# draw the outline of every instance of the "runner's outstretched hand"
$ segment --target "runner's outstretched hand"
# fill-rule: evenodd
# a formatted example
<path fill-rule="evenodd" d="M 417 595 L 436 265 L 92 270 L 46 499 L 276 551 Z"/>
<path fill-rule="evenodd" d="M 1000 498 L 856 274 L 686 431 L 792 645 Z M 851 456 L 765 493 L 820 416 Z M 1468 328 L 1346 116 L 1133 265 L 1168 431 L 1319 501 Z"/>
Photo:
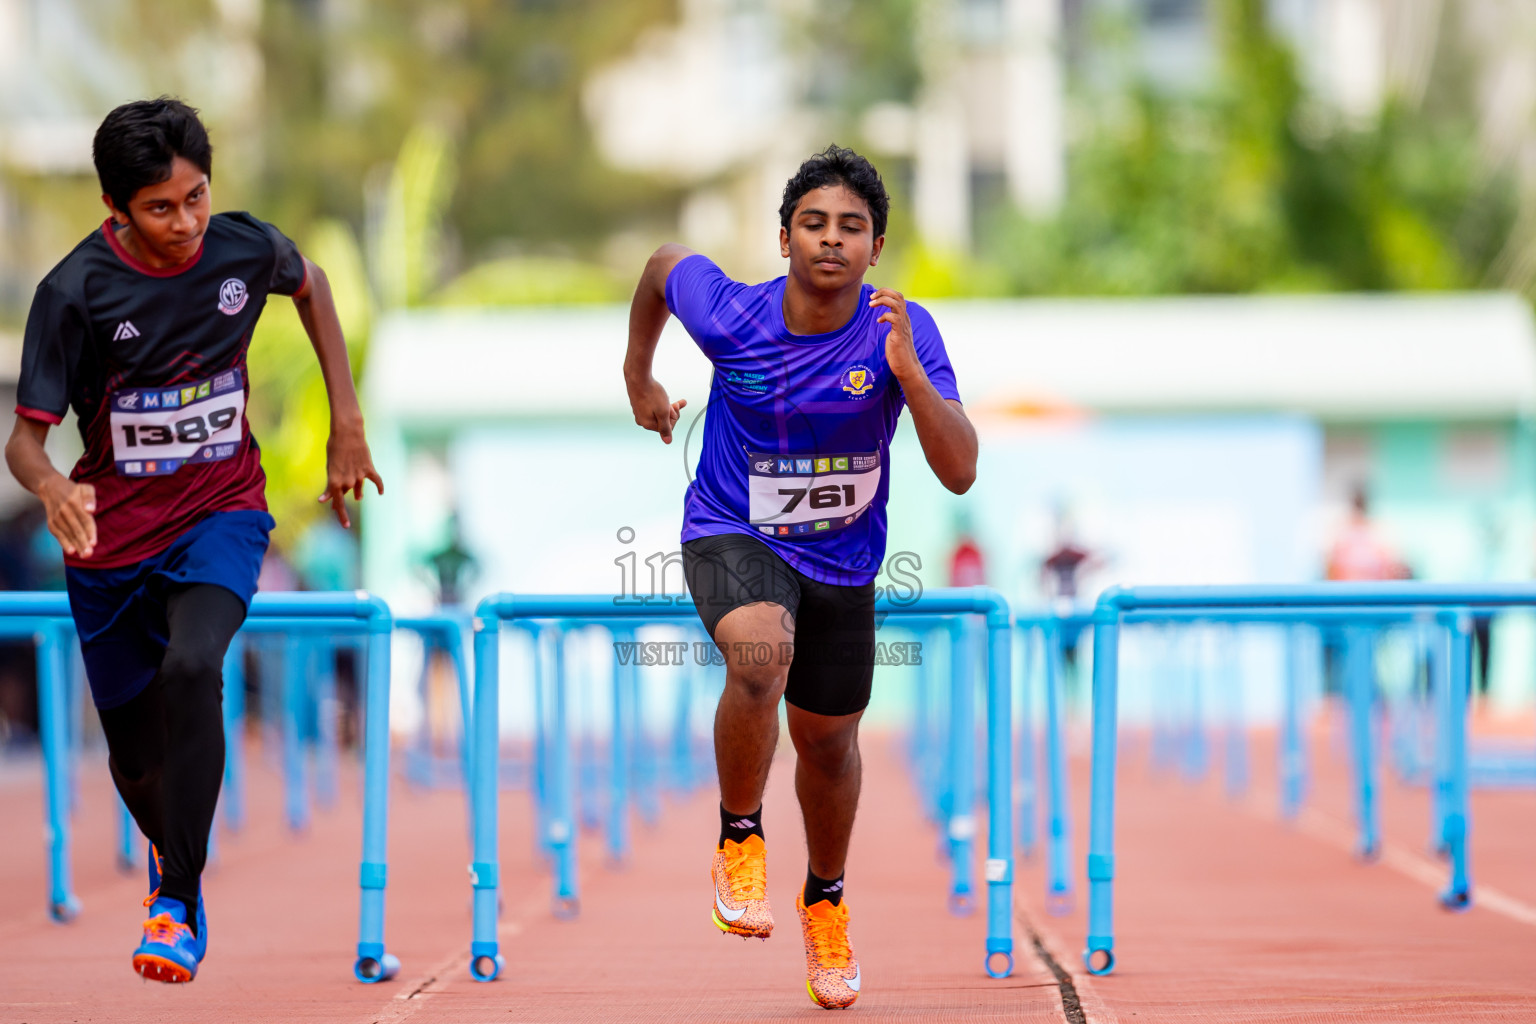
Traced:
<path fill-rule="evenodd" d="M 328 483 L 326 492 L 318 498 L 321 503 L 329 502 L 341 526 L 350 530 L 351 524 L 344 499 L 350 490 L 355 500 L 362 500 L 365 481 L 372 481 L 381 496 L 384 490 L 382 479 L 374 467 L 362 428 L 333 430 L 327 445 L 327 467 Z"/>
<path fill-rule="evenodd" d="M 664 387 L 651 377 L 647 381 L 630 386 L 628 390 L 635 422 L 646 429 L 658 432 L 664 443 L 671 444 L 672 432 L 686 403 L 686 398 L 669 403 L 669 397 Z"/>
<path fill-rule="evenodd" d="M 869 302 L 870 308 L 885 307 L 884 312 L 877 318 L 877 322 L 890 324 L 891 328 L 886 337 L 886 361 L 893 375 L 900 381 L 910 380 L 914 374 L 921 374 L 923 369 L 916 353 L 911 322 L 902 293 L 883 287 L 874 292 Z"/>
<path fill-rule="evenodd" d="M 58 540 L 66 554 L 89 559 L 98 540 L 94 514 L 96 508 L 95 491 L 93 485 L 76 483 L 66 477 L 56 476 L 41 488 L 39 495 L 45 506 L 47 529 Z"/>

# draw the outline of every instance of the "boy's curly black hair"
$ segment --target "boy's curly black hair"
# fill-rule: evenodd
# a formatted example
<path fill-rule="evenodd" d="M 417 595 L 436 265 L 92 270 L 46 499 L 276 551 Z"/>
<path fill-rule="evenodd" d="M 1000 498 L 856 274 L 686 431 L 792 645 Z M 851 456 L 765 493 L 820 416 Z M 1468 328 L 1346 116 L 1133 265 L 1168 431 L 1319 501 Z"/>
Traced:
<path fill-rule="evenodd" d="M 841 184 L 862 198 L 869 207 L 874 237 L 884 236 L 891 201 L 879 173 L 869 161 L 852 150 L 833 144 L 803 162 L 785 187 L 779 213 L 782 225 L 787 231 L 796 206 L 802 197 L 813 190 L 832 184 Z"/>

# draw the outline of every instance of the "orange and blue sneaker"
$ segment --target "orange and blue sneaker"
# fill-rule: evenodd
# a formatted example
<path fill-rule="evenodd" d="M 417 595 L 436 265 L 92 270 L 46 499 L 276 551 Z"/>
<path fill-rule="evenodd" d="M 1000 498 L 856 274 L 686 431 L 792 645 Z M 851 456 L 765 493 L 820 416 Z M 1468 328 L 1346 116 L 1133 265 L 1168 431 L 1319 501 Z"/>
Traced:
<path fill-rule="evenodd" d="M 773 928 L 773 920 L 766 893 L 766 852 L 763 837 L 753 834 L 740 843 L 727 838 L 716 851 L 711 870 L 716 896 L 711 916 L 716 926 L 724 933 L 767 939 Z"/>
<path fill-rule="evenodd" d="M 186 907 L 181 901 L 170 898 L 161 899 L 159 894 L 162 866 L 158 851 L 152 843 L 149 848 L 148 871 L 151 890 L 144 903 L 151 913 L 144 923 L 143 938 L 133 957 L 134 971 L 146 979 L 172 983 L 189 982 L 195 978 L 199 964 L 205 958 L 207 942 L 207 923 L 201 892 L 198 897 L 197 918 L 197 935 L 193 935 L 186 922 Z"/>
<path fill-rule="evenodd" d="M 819 901 L 808 907 L 803 903 L 803 892 L 795 898 L 805 943 L 807 970 L 807 989 L 812 999 L 825 1009 L 845 1009 L 859 998 L 861 984 L 861 970 L 848 938 L 849 907 L 845 900 L 836 905 L 826 900 Z"/>
<path fill-rule="evenodd" d="M 180 900 L 157 897 L 146 900 L 150 914 L 143 927 L 143 938 L 133 957 L 134 971 L 146 979 L 170 983 L 189 982 L 195 978 L 200 963 L 206 952 L 206 922 L 201 897 L 198 902 L 198 933 L 194 936 L 186 921 L 186 907 Z"/>

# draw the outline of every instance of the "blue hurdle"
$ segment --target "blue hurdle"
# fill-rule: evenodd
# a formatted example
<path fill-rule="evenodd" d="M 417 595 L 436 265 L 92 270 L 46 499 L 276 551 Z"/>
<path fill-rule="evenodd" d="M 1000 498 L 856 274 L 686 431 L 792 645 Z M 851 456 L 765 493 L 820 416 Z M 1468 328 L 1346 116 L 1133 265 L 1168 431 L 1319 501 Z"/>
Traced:
<path fill-rule="evenodd" d="M 416 634 L 423 646 L 423 665 L 420 683 L 424 714 L 427 701 L 427 682 L 434 652 L 440 651 L 448 657 L 454 669 L 460 708 L 461 732 L 459 737 L 457 763 L 450 769 L 467 791 L 469 787 L 471 719 L 470 673 L 467 651 L 466 634 L 469 630 L 469 615 L 456 611 L 442 611 L 432 614 L 397 618 L 395 629 Z M 444 773 L 440 760 L 431 749 L 431 737 L 425 725 L 406 752 L 405 772 L 408 778 L 420 785 L 438 785 Z"/>
<path fill-rule="evenodd" d="M 976 635 L 973 626 L 958 618 L 935 615 L 903 614 L 893 623 L 901 629 L 930 637 L 942 632 L 947 638 L 949 676 L 946 687 L 938 683 L 938 659 L 925 655 L 919 670 L 914 734 L 918 780 L 927 816 L 941 830 L 941 854 L 950 864 L 949 909 L 957 915 L 967 915 L 975 910 L 974 842 L 976 831 L 974 807 L 976 785 L 975 742 Z M 1025 755 L 1022 771 L 1030 773 L 1030 758 Z"/>
<path fill-rule="evenodd" d="M 485 599 L 476 609 L 473 771 L 474 862 L 470 870 L 475 903 L 469 972 L 477 981 L 494 981 L 504 965 L 497 933 L 499 874 L 499 640 L 501 623 L 553 619 L 640 623 L 692 618 L 696 613 L 691 601 L 682 600 L 638 607 L 609 596 L 499 594 Z M 883 597 L 877 602 L 877 614 L 983 615 L 988 635 L 988 796 L 990 812 L 986 874 L 988 885 L 988 927 L 985 968 L 992 977 L 1006 977 L 1012 972 L 1012 813 L 1011 615 L 1006 601 L 993 589 L 981 587 L 928 592 L 906 603 Z M 1002 969 L 993 966 L 999 956 L 1006 962 Z M 558 657 L 556 699 L 560 699 Z"/>
<path fill-rule="evenodd" d="M 1042 685 L 1045 702 L 1044 734 L 1046 771 L 1047 865 L 1046 909 L 1057 916 L 1071 911 L 1074 900 L 1074 887 L 1070 868 L 1071 854 L 1069 779 L 1065 741 L 1064 702 L 1064 651 L 1067 634 L 1093 626 L 1093 615 L 1089 609 L 1064 608 L 1055 611 L 1017 614 L 1014 618 L 1019 628 L 1039 635 L 1041 646 Z M 1033 761 L 1033 744 L 1025 743 L 1021 782 L 1026 797 L 1020 813 L 1033 815 L 1037 773 Z M 1032 730 L 1027 708 L 1030 701 L 1027 671 L 1023 698 L 1026 708 L 1023 726 L 1026 735 Z M 1021 844 L 1026 853 L 1033 844 L 1021 833 Z"/>
<path fill-rule="evenodd" d="M 1113 826 L 1117 728 L 1119 634 L 1122 623 L 1198 618 L 1228 621 L 1368 621 L 1400 616 L 1407 610 L 1431 610 L 1449 633 L 1450 684 L 1444 687 L 1449 799 L 1444 828 L 1451 854 L 1451 880 L 1440 901 L 1451 910 L 1469 906 L 1471 893 L 1467 861 L 1466 708 L 1470 668 L 1470 607 L 1536 606 L 1536 584 L 1503 584 L 1342 583 L 1304 585 L 1110 588 L 1095 606 L 1095 647 L 1093 700 L 1093 758 L 1090 839 L 1087 867 L 1090 885 L 1088 935 L 1084 958 L 1089 973 L 1106 974 L 1113 970 L 1112 887 L 1114 872 Z M 1351 683 L 1357 771 L 1363 768 L 1360 808 L 1363 824 L 1373 820 L 1370 729 L 1360 727 L 1360 701 L 1370 702 L 1369 677 L 1364 684 Z"/>
<path fill-rule="evenodd" d="M 362 633 L 368 640 L 368 676 L 366 692 L 364 814 L 360 885 L 360 913 L 355 976 L 364 983 L 384 980 L 398 973 L 399 961 L 384 950 L 384 916 L 389 750 L 389 666 L 392 619 L 387 605 L 380 599 L 361 591 L 343 593 L 277 593 L 256 595 L 243 630 L 317 634 Z M 63 780 L 67 767 L 63 688 L 69 608 L 64 592 L 0 592 L 0 622 L 31 621 L 39 637 L 40 720 L 42 725 L 50 844 L 50 905 L 58 919 L 68 919 L 80 906 L 71 889 L 69 871 L 69 830 Z"/>

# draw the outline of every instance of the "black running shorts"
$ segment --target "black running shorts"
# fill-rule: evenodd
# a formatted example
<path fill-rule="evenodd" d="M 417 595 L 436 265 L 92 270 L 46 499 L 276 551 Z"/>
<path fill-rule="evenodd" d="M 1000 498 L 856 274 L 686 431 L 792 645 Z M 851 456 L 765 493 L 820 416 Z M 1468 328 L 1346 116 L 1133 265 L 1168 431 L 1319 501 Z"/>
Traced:
<path fill-rule="evenodd" d="M 764 601 L 784 607 L 794 636 L 794 648 L 784 698 L 798 708 L 816 714 L 836 716 L 858 713 L 868 705 L 872 686 L 875 646 L 874 582 L 849 587 L 820 582 L 797 571 L 759 540 L 744 534 L 723 534 L 687 541 L 682 546 L 684 575 L 701 619 L 713 639 L 718 621 L 735 608 Z"/>

